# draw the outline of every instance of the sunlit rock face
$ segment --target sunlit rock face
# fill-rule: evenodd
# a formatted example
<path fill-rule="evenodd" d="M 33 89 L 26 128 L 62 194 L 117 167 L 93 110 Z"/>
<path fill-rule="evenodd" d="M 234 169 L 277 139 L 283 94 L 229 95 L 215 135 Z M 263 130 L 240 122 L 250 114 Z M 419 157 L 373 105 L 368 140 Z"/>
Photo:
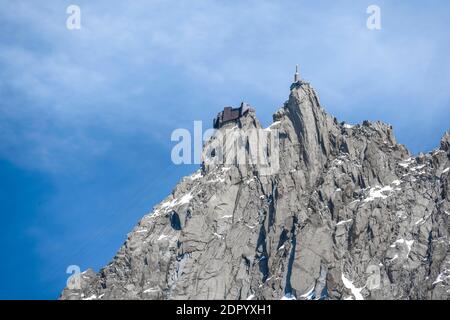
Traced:
<path fill-rule="evenodd" d="M 226 140 L 231 131 L 240 132 L 245 145 L 246 133 L 255 130 L 276 136 L 277 146 L 263 149 L 278 161 L 266 163 L 213 162 L 209 150 L 216 148 L 217 135 L 205 143 L 202 168 L 181 180 L 172 193 L 139 221 L 111 262 L 97 273 L 90 270 L 80 275 L 79 286 L 64 289 L 60 299 L 357 299 L 448 299 L 450 291 L 449 223 L 450 215 L 450 136 L 448 132 L 442 139 L 439 149 L 413 157 L 405 147 L 396 142 L 391 126 L 380 122 L 351 125 L 339 122 L 322 108 L 315 90 L 308 83 L 299 81 L 292 86 L 289 98 L 274 115 L 274 123 L 264 130 L 252 110 L 239 119 L 220 128 L 217 134 L 223 133 Z M 251 145 L 243 153 L 251 153 Z"/>

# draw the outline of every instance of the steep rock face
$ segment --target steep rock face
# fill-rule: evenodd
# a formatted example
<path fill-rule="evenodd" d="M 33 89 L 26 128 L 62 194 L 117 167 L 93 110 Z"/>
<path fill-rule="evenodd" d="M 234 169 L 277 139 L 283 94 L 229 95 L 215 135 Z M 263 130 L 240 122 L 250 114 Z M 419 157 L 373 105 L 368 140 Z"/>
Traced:
<path fill-rule="evenodd" d="M 411 299 L 448 299 L 450 290 L 449 222 L 450 216 L 450 137 L 448 133 L 443 137 L 438 150 L 412 158 L 405 146 L 396 143 L 391 127 L 380 122 L 352 126 L 339 122 L 321 108 L 317 95 L 309 84 L 304 82 L 293 85 L 289 99 L 274 115 L 274 123 L 264 131 L 278 136 L 279 166 L 270 174 L 265 174 L 259 164 L 242 164 L 236 161 L 223 164 L 206 161 L 201 170 L 182 180 L 168 197 L 138 223 L 112 261 L 97 274 L 90 270 L 82 275 L 81 288 L 64 289 L 61 299 L 247 299 Z M 251 111 L 243 118 L 220 129 L 228 138 L 232 132 L 248 132 L 262 127 Z M 204 154 L 206 159 L 216 147 L 217 137 L 213 136 L 206 144 Z M 268 147 L 266 153 L 276 152 Z"/>

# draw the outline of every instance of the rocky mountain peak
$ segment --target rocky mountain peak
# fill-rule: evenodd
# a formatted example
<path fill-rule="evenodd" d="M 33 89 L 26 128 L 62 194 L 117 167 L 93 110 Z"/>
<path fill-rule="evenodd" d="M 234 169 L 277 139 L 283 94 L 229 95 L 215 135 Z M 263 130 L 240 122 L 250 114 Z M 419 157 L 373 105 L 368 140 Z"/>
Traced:
<path fill-rule="evenodd" d="M 324 110 L 320 105 L 318 97 L 315 91 L 309 83 L 304 83 L 292 89 L 288 100 L 285 106 L 286 113 L 285 114 L 286 120 L 292 128 L 296 136 L 296 139 L 299 143 L 299 152 L 304 162 L 305 169 L 310 171 L 312 175 L 317 174 L 326 162 L 333 151 L 333 146 L 331 140 L 339 136 L 340 129 L 337 121 Z"/>
<path fill-rule="evenodd" d="M 305 81 L 297 81 L 291 87 L 289 99 L 274 115 L 272 125 L 263 130 L 253 110 L 221 126 L 205 144 L 202 157 L 204 161 L 201 169 L 180 181 L 172 193 L 139 221 L 111 262 L 96 274 L 89 272 L 79 286 L 64 289 L 61 299 L 244 299 L 448 299 L 450 290 L 449 218 L 450 212 L 449 133 L 444 134 L 439 150 L 413 157 L 403 145 L 396 143 L 391 125 L 368 121 L 355 125 L 340 123 L 322 108 L 315 90 Z M 258 146 L 254 162 L 240 162 L 240 156 L 251 160 L 255 150 L 251 133 L 255 129 L 259 136 L 266 136 Z M 242 151 L 227 158 L 231 145 Z"/>

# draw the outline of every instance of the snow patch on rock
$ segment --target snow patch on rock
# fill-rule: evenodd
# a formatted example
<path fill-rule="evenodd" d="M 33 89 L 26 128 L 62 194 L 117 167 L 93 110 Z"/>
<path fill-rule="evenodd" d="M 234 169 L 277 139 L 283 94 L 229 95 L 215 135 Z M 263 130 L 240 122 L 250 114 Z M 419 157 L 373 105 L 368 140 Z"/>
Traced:
<path fill-rule="evenodd" d="M 360 288 L 356 288 L 356 287 L 353 283 L 353 282 L 346 278 L 342 272 L 341 278 L 344 285 L 347 289 L 349 289 L 357 301 L 358 300 L 364 300 L 363 296 L 362 296 L 361 292 L 364 288 L 365 287 Z"/>

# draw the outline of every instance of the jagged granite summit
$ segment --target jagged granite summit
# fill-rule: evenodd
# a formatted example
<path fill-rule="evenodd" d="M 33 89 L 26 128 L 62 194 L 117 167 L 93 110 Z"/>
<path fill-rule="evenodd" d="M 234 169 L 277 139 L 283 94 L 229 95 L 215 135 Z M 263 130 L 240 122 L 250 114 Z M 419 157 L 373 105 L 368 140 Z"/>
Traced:
<path fill-rule="evenodd" d="M 63 290 L 62 299 L 448 299 L 450 291 L 449 223 L 450 219 L 450 134 L 444 134 L 439 149 L 413 158 L 406 148 L 395 141 L 391 126 L 378 122 L 351 126 L 338 121 L 323 110 L 314 90 L 307 82 L 292 86 L 289 100 L 274 115 L 274 123 L 267 130 L 278 130 L 280 146 L 280 168 L 274 175 L 261 175 L 257 165 L 206 165 L 189 177 L 183 178 L 170 195 L 139 222 L 111 262 L 98 273 L 89 270 L 81 274 L 81 287 Z M 220 128 L 237 130 L 262 129 L 252 110 L 234 123 Z"/>

